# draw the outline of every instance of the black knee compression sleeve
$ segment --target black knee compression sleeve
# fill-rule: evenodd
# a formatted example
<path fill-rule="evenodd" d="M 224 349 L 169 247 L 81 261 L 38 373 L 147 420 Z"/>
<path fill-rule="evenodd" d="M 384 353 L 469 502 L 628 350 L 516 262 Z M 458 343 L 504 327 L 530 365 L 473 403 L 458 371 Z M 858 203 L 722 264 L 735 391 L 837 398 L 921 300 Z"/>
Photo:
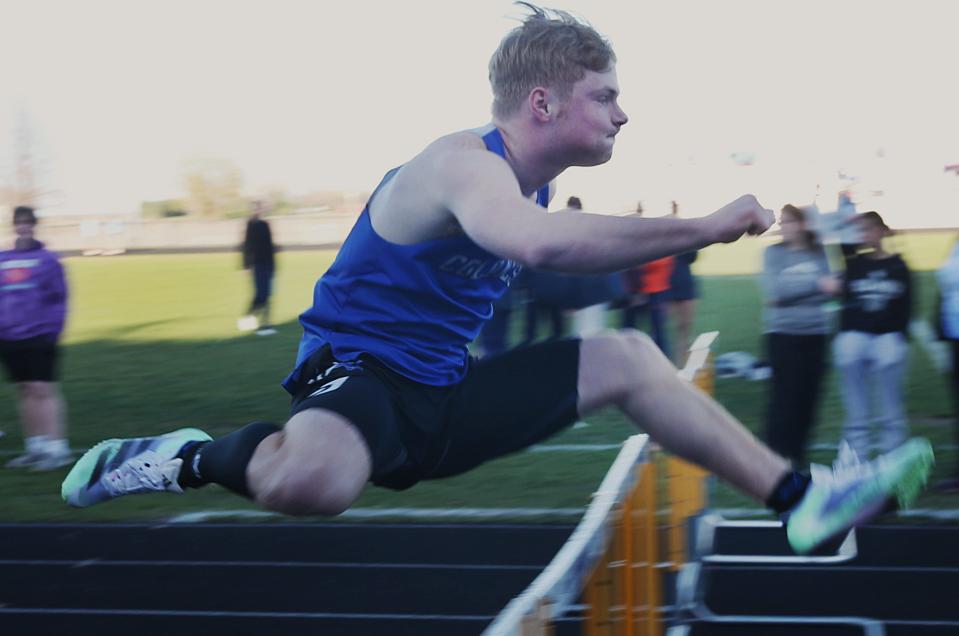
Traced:
<path fill-rule="evenodd" d="M 217 483 L 240 495 L 251 498 L 246 479 L 246 469 L 257 446 L 268 436 L 281 430 L 279 426 L 265 422 L 253 422 L 242 428 L 212 442 L 188 444 L 178 455 L 185 461 L 178 480 L 182 487 L 198 487 L 210 483 Z"/>

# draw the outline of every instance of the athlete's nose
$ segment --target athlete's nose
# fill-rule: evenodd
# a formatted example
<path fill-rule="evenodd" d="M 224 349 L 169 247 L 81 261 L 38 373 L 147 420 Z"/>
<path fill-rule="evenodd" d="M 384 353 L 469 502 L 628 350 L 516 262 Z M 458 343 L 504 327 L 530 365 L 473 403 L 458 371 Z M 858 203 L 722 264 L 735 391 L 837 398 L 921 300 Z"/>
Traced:
<path fill-rule="evenodd" d="M 617 105 L 616 109 L 614 113 L 614 123 L 620 128 L 627 123 L 628 123 L 629 119 L 625 112 Z"/>

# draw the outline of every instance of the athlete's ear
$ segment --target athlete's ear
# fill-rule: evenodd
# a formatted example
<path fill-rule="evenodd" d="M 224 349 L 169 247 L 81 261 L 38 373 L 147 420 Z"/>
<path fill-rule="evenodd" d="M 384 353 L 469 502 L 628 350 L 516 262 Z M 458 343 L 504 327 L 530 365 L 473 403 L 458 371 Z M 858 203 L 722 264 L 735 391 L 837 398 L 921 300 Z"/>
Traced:
<path fill-rule="evenodd" d="M 548 90 L 543 87 L 537 87 L 532 89 L 528 97 L 528 106 L 532 115 L 535 119 L 544 123 L 550 121 L 553 117 L 555 108 L 550 102 L 550 95 Z"/>

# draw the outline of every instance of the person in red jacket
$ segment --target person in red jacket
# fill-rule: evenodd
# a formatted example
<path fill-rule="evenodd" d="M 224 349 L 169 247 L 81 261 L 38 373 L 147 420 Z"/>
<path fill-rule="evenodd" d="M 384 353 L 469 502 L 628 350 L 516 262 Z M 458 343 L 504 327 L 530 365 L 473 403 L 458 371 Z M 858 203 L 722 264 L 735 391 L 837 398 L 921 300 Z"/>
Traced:
<path fill-rule="evenodd" d="M 667 333 L 668 296 L 675 257 L 667 256 L 630 269 L 625 272 L 625 284 L 627 292 L 627 299 L 623 314 L 623 328 L 635 328 L 639 318 L 648 312 L 650 323 L 651 336 L 660 349 L 667 357 L 671 357 Z"/>
<path fill-rule="evenodd" d="M 71 463 L 72 458 L 66 437 L 65 406 L 57 382 L 58 341 L 65 323 L 67 289 L 63 269 L 57 257 L 34 238 L 36 219 L 33 208 L 22 206 L 15 208 L 13 222 L 17 238 L 14 249 L 0 252 L 0 357 L 9 379 L 16 386 L 18 405 L 24 431 L 26 452 L 5 464 L 11 468 L 29 468 L 36 471 L 52 470 Z"/>

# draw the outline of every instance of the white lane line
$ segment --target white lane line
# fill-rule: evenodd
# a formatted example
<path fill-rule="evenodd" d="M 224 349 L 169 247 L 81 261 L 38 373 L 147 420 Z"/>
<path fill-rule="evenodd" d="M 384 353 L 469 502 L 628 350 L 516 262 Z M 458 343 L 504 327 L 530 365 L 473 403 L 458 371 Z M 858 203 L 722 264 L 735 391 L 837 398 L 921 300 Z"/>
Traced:
<path fill-rule="evenodd" d="M 616 444 L 549 444 L 535 445 L 528 448 L 527 452 L 539 453 L 540 452 L 585 452 L 608 451 L 618 450 L 622 448 L 622 443 Z"/>
<path fill-rule="evenodd" d="M 584 508 L 353 508 L 339 515 L 338 519 L 371 519 L 394 518 L 423 519 L 461 519 L 482 520 L 507 518 L 512 519 L 540 519 L 545 517 L 580 518 L 584 512 Z M 200 523 L 215 519 L 234 518 L 280 518 L 284 516 L 266 511 L 246 510 L 212 510 L 186 513 L 175 516 L 165 520 L 170 523 Z"/>
<path fill-rule="evenodd" d="M 587 443 L 577 444 L 572 443 L 568 444 L 544 444 L 534 445 L 528 448 L 523 452 L 535 453 L 558 452 L 606 452 L 618 450 L 622 447 L 622 443 L 609 443 L 605 444 L 593 443 Z M 835 443 L 816 443 L 809 446 L 810 449 L 819 451 L 826 450 L 836 451 L 839 446 Z M 936 444 L 936 449 L 954 451 L 959 449 L 959 445 L 950 443 Z M 23 450 L 0 450 L 0 457 L 12 456 L 22 454 Z M 87 449 L 72 449 L 71 452 L 78 457 Z"/>
<path fill-rule="evenodd" d="M 896 517 L 944 520 L 954 521 L 959 519 L 959 510 L 945 509 L 915 508 L 895 513 Z M 712 509 L 708 512 L 716 513 L 727 519 L 748 518 L 767 518 L 774 519 L 775 515 L 767 509 L 759 508 L 727 508 L 725 509 Z"/>
<path fill-rule="evenodd" d="M 383 518 L 484 520 L 495 519 L 526 519 L 559 518 L 577 519 L 582 516 L 584 509 L 576 508 L 370 508 L 354 508 L 343 513 L 337 518 L 370 520 Z M 265 511 L 243 510 L 217 510 L 185 513 L 164 520 L 171 524 L 202 523 L 218 519 L 243 518 L 282 518 L 282 515 Z M 923 518 L 946 520 L 959 520 L 959 510 L 920 508 L 897 512 L 898 517 Z M 776 518 L 773 513 L 763 508 L 722 508 L 708 510 L 730 519 L 741 518 Z"/>
<path fill-rule="evenodd" d="M 280 568 L 359 569 L 406 569 L 429 570 L 510 571 L 542 571 L 542 565 L 484 564 L 402 563 L 323 562 L 281 561 L 179 560 L 128 560 L 94 559 L 71 560 L 67 559 L 1 559 L 0 566 L 65 566 L 77 569 L 91 567 L 194 567 L 255 568 L 259 567 Z"/>
<path fill-rule="evenodd" d="M 535 453 L 544 452 L 585 452 L 618 450 L 622 447 L 622 443 L 613 443 L 609 444 L 542 444 L 529 447 L 526 451 Z M 0 457 L 18 455 L 24 452 L 22 449 L 10 449 L 6 450 L 0 450 Z M 71 449 L 71 452 L 77 457 L 89 449 Z"/>
<path fill-rule="evenodd" d="M 272 612 L 250 611 L 204 611 L 145 609 L 108 609 L 54 608 L 20 608 L 0 607 L 0 614 L 40 614 L 118 616 L 126 615 L 135 616 L 219 617 L 236 618 L 285 618 L 386 620 L 454 620 L 465 621 L 490 620 L 494 616 L 486 615 L 403 614 L 387 613 L 339 613 L 317 612 Z"/>

